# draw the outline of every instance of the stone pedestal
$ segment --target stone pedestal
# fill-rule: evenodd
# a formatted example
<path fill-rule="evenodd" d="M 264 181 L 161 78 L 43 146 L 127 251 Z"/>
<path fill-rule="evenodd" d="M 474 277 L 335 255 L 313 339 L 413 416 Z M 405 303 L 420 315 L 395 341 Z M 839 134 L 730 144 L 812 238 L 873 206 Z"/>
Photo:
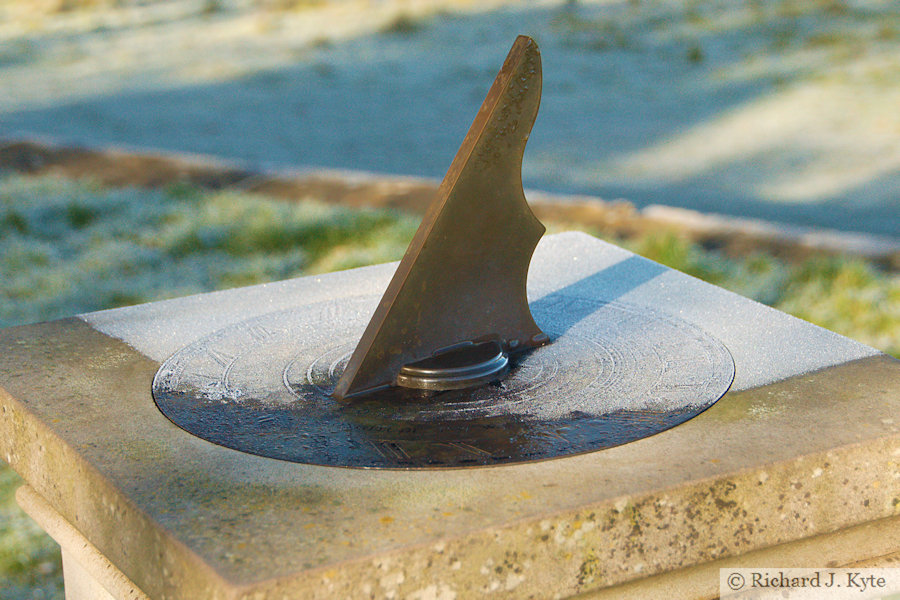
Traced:
<path fill-rule="evenodd" d="M 720 566 L 896 566 L 900 546 L 900 363 L 877 351 L 578 233 L 546 237 L 536 251 L 528 283 L 532 301 L 563 287 L 576 296 L 643 305 L 694 324 L 722 341 L 735 359 L 735 380 L 728 394 L 698 417 L 657 435 L 603 451 L 539 462 L 488 468 L 410 471 L 349 469 L 289 463 L 227 449 L 188 434 L 159 413 L 149 391 L 159 364 L 182 346 L 238 320 L 307 303 L 378 293 L 392 276 L 392 264 L 167 301 L 0 331 L 0 453 L 29 483 L 19 494 L 20 503 L 63 547 L 67 584 L 72 597 L 142 598 L 231 599 L 365 597 L 388 598 L 567 597 L 586 592 L 598 597 L 715 597 Z"/>
<path fill-rule="evenodd" d="M 25 484 L 16 491 L 16 500 L 26 513 L 30 516 L 60 545 L 62 557 L 66 600 L 146 600 L 147 596 L 86 539 L 72 524 L 63 517 L 29 486 Z"/>

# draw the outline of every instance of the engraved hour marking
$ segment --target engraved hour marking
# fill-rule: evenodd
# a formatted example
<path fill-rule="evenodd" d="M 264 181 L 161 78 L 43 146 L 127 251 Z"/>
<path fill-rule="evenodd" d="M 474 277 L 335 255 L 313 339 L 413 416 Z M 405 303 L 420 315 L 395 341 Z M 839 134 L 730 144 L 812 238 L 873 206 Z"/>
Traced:
<path fill-rule="evenodd" d="M 198 378 L 204 380 L 208 382 L 219 382 L 221 378 L 217 375 L 211 375 L 200 372 L 193 372 L 188 375 L 189 378 Z"/>
<path fill-rule="evenodd" d="M 410 460 L 410 456 L 402 447 L 399 442 L 388 440 L 371 440 L 370 444 L 380 456 L 386 459 L 392 458 L 398 460 Z"/>
<path fill-rule="evenodd" d="M 490 452 L 477 447 L 471 444 L 463 442 L 443 442 L 440 444 L 480 457 L 491 456 L 494 455 Z"/>
<path fill-rule="evenodd" d="M 274 333 L 262 325 L 257 323 L 250 325 L 247 329 L 248 334 L 255 342 L 265 342 L 272 338 Z"/>
<path fill-rule="evenodd" d="M 224 368 L 227 368 L 235 359 L 235 357 L 218 350 L 207 348 L 207 354 L 218 364 Z"/>

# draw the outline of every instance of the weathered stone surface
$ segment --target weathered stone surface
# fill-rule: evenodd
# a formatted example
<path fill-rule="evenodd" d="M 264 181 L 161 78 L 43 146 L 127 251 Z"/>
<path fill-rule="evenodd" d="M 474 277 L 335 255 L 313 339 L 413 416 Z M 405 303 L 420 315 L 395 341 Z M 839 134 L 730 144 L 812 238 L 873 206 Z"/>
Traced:
<path fill-rule="evenodd" d="M 276 310 L 284 304 L 371 291 L 391 275 L 387 266 L 178 300 L 0 331 L 0 453 L 51 505 L 152 598 L 377 597 L 411 597 L 563 597 L 843 530 L 900 515 L 900 363 L 878 352 L 583 236 L 552 236 L 539 248 L 532 271 L 532 298 L 567 285 L 579 293 L 649 305 L 703 326 L 726 344 L 736 360 L 736 387 L 705 413 L 667 432 L 602 452 L 521 465 L 445 471 L 374 471 L 311 466 L 262 458 L 219 447 L 189 435 L 168 421 L 152 403 L 149 386 L 161 360 L 180 346 L 235 318 Z M 824 548 L 821 560 L 843 560 Z"/>

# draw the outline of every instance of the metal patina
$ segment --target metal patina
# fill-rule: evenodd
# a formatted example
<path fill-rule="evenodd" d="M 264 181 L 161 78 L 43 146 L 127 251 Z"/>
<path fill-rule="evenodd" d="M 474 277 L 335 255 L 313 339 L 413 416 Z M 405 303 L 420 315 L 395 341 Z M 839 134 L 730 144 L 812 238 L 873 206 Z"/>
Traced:
<path fill-rule="evenodd" d="M 545 229 L 528 208 L 521 184 L 521 164 L 526 143 L 538 111 L 541 93 L 541 62 L 538 47 L 529 37 L 519 36 L 507 57 L 437 193 L 333 393 L 344 400 L 393 384 L 430 388 L 439 380 L 438 387 L 470 387 L 501 376 L 503 371 L 479 354 L 480 342 L 495 341 L 504 353 L 521 352 L 547 342 L 547 336 L 539 329 L 531 315 L 526 298 L 526 278 L 531 255 Z M 408 373 L 397 379 L 403 367 L 445 352 L 452 347 L 457 368 L 467 362 L 473 367 L 468 375 L 457 373 L 434 377 L 440 361 L 431 366 L 430 378 Z M 469 344 L 474 353 L 467 359 L 463 344 Z"/>
<path fill-rule="evenodd" d="M 297 462 L 338 466 L 393 468 L 463 467 L 529 461 L 597 450 L 639 439 L 677 425 L 707 409 L 727 391 L 735 375 L 731 354 L 718 340 L 690 323 L 638 305 L 581 298 L 559 291 L 527 304 L 526 281 L 530 260 L 544 229 L 531 212 L 522 191 L 521 164 L 525 145 L 538 111 L 541 88 L 540 54 L 533 39 L 518 37 L 478 113 L 431 206 L 382 298 L 360 297 L 306 305 L 249 319 L 208 335 L 175 353 L 161 366 L 153 382 L 153 396 L 162 413 L 185 430 L 220 445 L 254 454 Z"/>

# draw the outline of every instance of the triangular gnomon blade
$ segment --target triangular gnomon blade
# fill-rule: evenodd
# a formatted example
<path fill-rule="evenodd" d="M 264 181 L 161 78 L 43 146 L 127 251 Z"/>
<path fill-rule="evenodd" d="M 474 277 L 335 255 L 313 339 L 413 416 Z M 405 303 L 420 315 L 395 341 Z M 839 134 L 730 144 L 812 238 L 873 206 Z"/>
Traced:
<path fill-rule="evenodd" d="M 538 47 L 529 37 L 519 36 L 514 44 L 466 136 L 422 222 L 333 393 L 340 400 L 393 384 L 401 367 L 429 357 L 436 351 L 466 342 L 496 341 L 508 352 L 538 346 L 548 340 L 532 319 L 526 297 L 526 276 L 531 257 L 544 228 L 527 205 L 521 184 L 521 164 L 526 142 L 536 117 L 541 95 L 541 62 Z"/>

